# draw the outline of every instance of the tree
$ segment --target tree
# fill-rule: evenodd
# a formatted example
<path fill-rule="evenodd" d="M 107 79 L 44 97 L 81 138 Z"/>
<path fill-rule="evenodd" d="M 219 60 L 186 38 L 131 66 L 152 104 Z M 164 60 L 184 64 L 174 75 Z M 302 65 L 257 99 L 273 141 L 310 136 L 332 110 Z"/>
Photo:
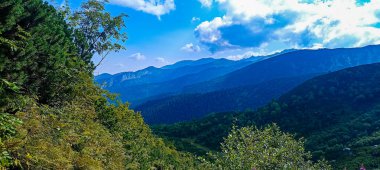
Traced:
<path fill-rule="evenodd" d="M 105 11 L 105 5 L 109 0 L 88 0 L 87 2 L 83 3 L 80 10 L 72 12 L 70 10 L 68 7 L 68 1 L 66 1 L 66 6 L 62 11 L 66 16 L 73 31 L 74 37 L 74 41 L 78 49 L 78 53 L 81 58 L 90 66 L 91 70 L 95 70 L 107 56 L 110 52 L 114 51 L 118 51 L 125 48 L 119 43 L 127 41 L 127 34 L 122 30 L 126 27 L 125 25 L 124 18 L 128 16 L 125 14 L 121 14 L 114 17 L 108 12 Z M 96 64 L 92 63 L 91 59 L 95 53 L 102 59 Z"/>
<path fill-rule="evenodd" d="M 0 2 L 0 26 L 0 78 L 8 82 L 13 83 L 20 88 L 19 93 L 30 96 L 37 99 L 41 103 L 53 105 L 61 103 L 70 98 L 72 94 L 72 86 L 80 81 L 75 78 L 77 74 L 84 70 L 84 63 L 77 55 L 77 48 L 73 42 L 72 34 L 62 15 L 57 12 L 52 6 L 47 3 L 40 0 L 5 0 Z"/>
<path fill-rule="evenodd" d="M 211 155 L 215 160 L 215 165 L 220 169 L 238 169 L 245 170 L 254 168 L 259 169 L 331 169 L 331 167 L 324 162 L 313 164 L 310 160 L 310 153 L 306 152 L 303 147 L 303 140 L 295 140 L 293 135 L 281 132 L 277 125 L 270 125 L 261 130 L 255 127 L 245 127 L 238 129 L 234 126 L 232 130 L 221 145 L 221 153 L 211 154 Z"/>

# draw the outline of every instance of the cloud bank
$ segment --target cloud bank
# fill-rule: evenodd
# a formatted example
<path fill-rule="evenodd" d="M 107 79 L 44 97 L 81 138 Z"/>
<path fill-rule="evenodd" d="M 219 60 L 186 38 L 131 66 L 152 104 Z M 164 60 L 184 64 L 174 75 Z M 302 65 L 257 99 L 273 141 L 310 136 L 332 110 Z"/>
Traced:
<path fill-rule="evenodd" d="M 264 0 L 214 0 L 220 7 L 226 11 L 225 15 L 221 17 L 217 17 L 210 21 L 206 21 L 199 24 L 195 30 L 195 34 L 201 43 L 207 46 L 211 52 L 215 52 L 235 48 L 242 48 L 259 47 L 263 44 L 285 44 L 287 48 L 316 48 L 325 47 L 329 48 L 346 47 L 354 47 L 380 43 L 380 0 L 374 0 L 367 2 L 352 0 L 279 0 L 272 1 Z"/>
<path fill-rule="evenodd" d="M 162 15 L 166 14 L 175 9 L 175 5 L 174 0 L 110 0 L 111 3 L 127 7 L 137 10 L 157 16 L 159 19 Z"/>

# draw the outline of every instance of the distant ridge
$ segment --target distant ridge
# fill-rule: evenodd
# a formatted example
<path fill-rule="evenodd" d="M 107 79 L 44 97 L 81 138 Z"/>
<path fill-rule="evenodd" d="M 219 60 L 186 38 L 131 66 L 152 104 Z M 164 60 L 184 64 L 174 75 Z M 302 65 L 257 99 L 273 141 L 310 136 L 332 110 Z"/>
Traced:
<path fill-rule="evenodd" d="M 157 98 L 153 100 L 135 107 L 136 110 L 141 111 L 146 121 L 151 124 L 173 123 L 198 119 L 212 112 L 242 111 L 248 109 L 253 110 L 268 103 L 300 84 L 304 81 L 315 76 L 342 69 L 365 64 L 380 62 L 380 46 L 375 45 L 366 47 L 356 48 L 323 49 L 315 50 L 305 50 L 293 51 L 258 62 L 252 64 L 240 69 L 212 80 L 193 85 L 187 86 L 182 94 L 162 99 Z"/>
<path fill-rule="evenodd" d="M 380 46 L 378 45 L 365 46 L 367 47 L 353 48 L 321 49 L 311 50 L 301 50 L 293 51 L 279 55 L 263 61 L 255 63 L 225 75 L 206 82 L 204 82 L 186 87 L 184 92 L 205 92 L 242 86 L 255 84 L 279 78 L 294 77 L 310 74 L 330 72 L 350 67 L 358 66 L 358 65 L 375 63 L 380 61 Z"/>
<path fill-rule="evenodd" d="M 274 55 L 266 56 L 253 57 L 237 61 L 230 60 L 222 58 L 223 59 L 206 58 L 194 61 L 190 60 L 181 61 L 174 64 L 165 66 L 161 68 L 150 67 L 133 72 L 123 72 L 112 75 L 108 74 L 102 74 L 95 77 L 95 81 L 102 86 L 102 88 L 106 89 L 112 92 L 120 94 L 121 100 L 133 103 L 131 104 L 136 104 L 153 97 L 164 96 L 170 94 L 179 94 L 183 89 L 183 87 L 215 78 L 236 70 L 258 61 L 264 60 Z"/>

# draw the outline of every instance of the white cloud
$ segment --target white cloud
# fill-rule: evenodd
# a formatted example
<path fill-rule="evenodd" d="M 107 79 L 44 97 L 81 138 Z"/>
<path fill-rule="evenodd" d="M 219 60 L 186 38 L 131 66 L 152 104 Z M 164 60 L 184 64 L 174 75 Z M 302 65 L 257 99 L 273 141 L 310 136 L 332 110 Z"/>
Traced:
<path fill-rule="evenodd" d="M 166 14 L 175 9 L 175 5 L 174 0 L 110 0 L 111 3 L 127 7 L 132 8 L 136 10 L 142 11 L 149 14 L 156 15 L 160 20 L 160 16 Z"/>
<path fill-rule="evenodd" d="M 161 57 L 158 57 L 154 59 L 158 62 L 160 63 L 158 64 L 169 64 L 169 63 L 165 58 Z"/>
<path fill-rule="evenodd" d="M 198 17 L 193 17 L 191 21 L 191 22 L 195 23 L 193 22 L 196 22 L 200 21 L 200 18 Z"/>
<path fill-rule="evenodd" d="M 210 8 L 212 6 L 213 0 L 198 0 L 202 5 L 202 7 L 205 7 Z"/>
<path fill-rule="evenodd" d="M 197 26 L 195 30 L 196 35 L 200 41 L 201 42 L 207 45 L 216 46 L 222 46 L 224 47 L 233 46 L 223 39 L 221 33 L 219 29 L 220 28 L 224 26 L 230 25 L 232 22 L 226 17 L 220 18 L 222 17 L 217 17 L 210 21 L 206 21 Z"/>
<path fill-rule="evenodd" d="M 224 17 L 217 17 L 210 21 L 203 22 L 195 29 L 195 33 L 200 42 L 210 47 L 211 50 L 220 50 L 237 47 L 259 47 L 262 43 L 281 42 L 289 45 L 289 48 L 296 47 L 328 47 L 332 48 L 339 47 L 354 47 L 380 43 L 380 29 L 378 25 L 380 24 L 380 0 L 375 0 L 359 5 L 356 0 L 330 0 L 326 1 L 318 0 L 308 2 L 299 0 L 277 0 L 273 1 L 263 0 L 215 0 L 221 8 L 227 11 Z"/>
<path fill-rule="evenodd" d="M 128 57 L 137 61 L 141 61 L 146 59 L 146 56 L 140 53 L 136 53 L 129 56 L 131 57 Z"/>
<path fill-rule="evenodd" d="M 194 43 L 189 43 L 187 44 L 180 49 L 187 52 L 200 52 L 201 50 L 201 48 L 197 45 L 192 44 Z"/>

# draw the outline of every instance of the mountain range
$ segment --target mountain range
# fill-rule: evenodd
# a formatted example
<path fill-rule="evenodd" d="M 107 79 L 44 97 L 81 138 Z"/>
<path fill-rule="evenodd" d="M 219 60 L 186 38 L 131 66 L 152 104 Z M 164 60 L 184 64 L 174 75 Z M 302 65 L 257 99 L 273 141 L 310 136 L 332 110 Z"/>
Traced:
<path fill-rule="evenodd" d="M 307 150 L 313 154 L 313 158 L 317 159 L 326 158 L 337 169 L 343 169 L 346 167 L 357 167 L 364 163 L 369 168 L 380 168 L 380 120 L 380 63 L 363 65 L 338 71 L 315 77 L 303 83 L 287 93 L 283 95 L 278 99 L 255 111 L 219 113 L 210 115 L 200 120 L 184 123 L 179 123 L 171 125 L 154 126 L 155 133 L 161 136 L 165 136 L 169 141 L 174 141 L 174 145 L 180 149 L 199 154 L 203 154 L 211 150 L 219 150 L 218 145 L 229 132 L 233 124 L 236 126 L 244 126 L 255 125 L 260 127 L 268 124 L 275 123 L 279 125 L 282 130 L 295 134 L 297 138 L 304 137 L 306 140 L 305 144 Z"/>
<path fill-rule="evenodd" d="M 211 80 L 191 85 L 185 87 L 181 94 L 172 96 L 166 96 L 163 98 L 153 99 L 142 104 L 135 106 L 134 109 L 140 111 L 144 117 L 146 122 L 150 124 L 164 124 L 180 122 L 192 120 L 200 118 L 210 113 L 215 112 L 254 110 L 287 92 L 303 82 L 318 75 L 360 65 L 380 62 L 380 46 L 366 46 L 368 47 L 356 48 L 324 49 L 314 50 L 300 50 L 288 52 L 259 61 L 237 70 L 218 77 Z"/>
<path fill-rule="evenodd" d="M 172 65 L 165 66 L 161 68 L 150 67 L 134 72 L 124 72 L 113 75 L 107 74 L 102 74 L 95 77 L 95 81 L 100 84 L 103 88 L 115 93 L 118 93 L 123 101 L 127 101 L 134 105 L 138 104 L 153 98 L 167 96 L 171 94 L 176 94 L 182 91 L 184 87 L 212 79 L 221 76 L 259 61 L 266 59 L 271 56 L 261 56 L 259 57 L 252 57 L 247 59 L 236 61 L 224 59 L 220 59 L 206 58 L 194 61 L 181 61 Z"/>

